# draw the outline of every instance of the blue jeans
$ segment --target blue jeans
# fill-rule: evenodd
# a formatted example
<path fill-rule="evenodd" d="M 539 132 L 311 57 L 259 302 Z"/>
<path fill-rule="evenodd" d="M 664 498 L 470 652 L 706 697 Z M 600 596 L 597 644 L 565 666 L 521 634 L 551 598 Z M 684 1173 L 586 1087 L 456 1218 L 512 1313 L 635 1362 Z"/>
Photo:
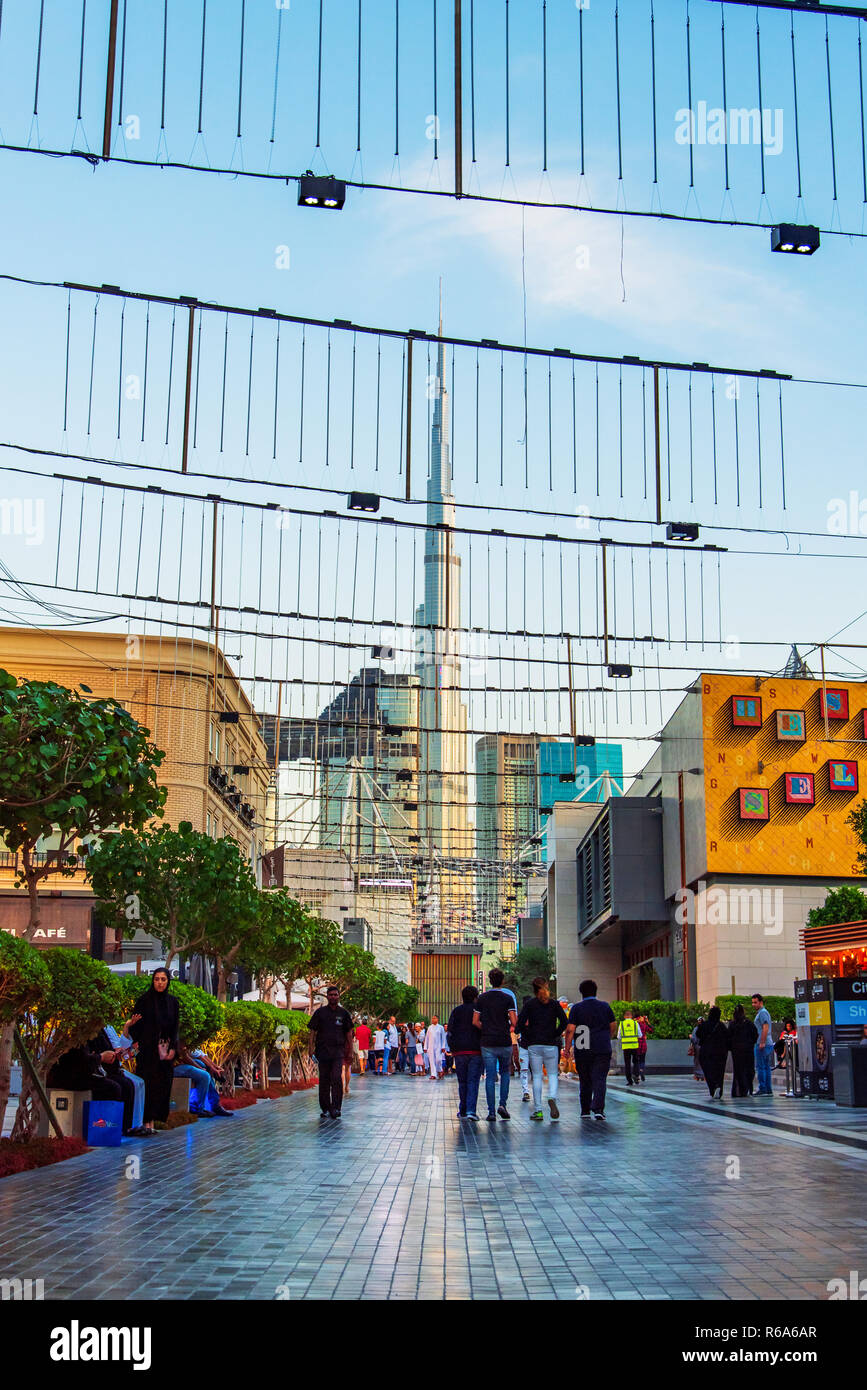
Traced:
<path fill-rule="evenodd" d="M 459 1109 L 462 1115 L 476 1114 L 478 1096 L 482 1067 L 482 1054 L 455 1054 L 454 1062 L 458 1081 L 459 1099 Z"/>
<path fill-rule="evenodd" d="M 134 1073 L 125 1073 L 133 1083 L 135 1088 L 135 1095 L 133 1105 L 131 1128 L 138 1128 L 142 1126 L 144 1117 L 145 1085 L 143 1078 Z"/>
<path fill-rule="evenodd" d="M 534 1106 L 536 1111 L 542 1110 L 543 1066 L 547 1070 L 549 1099 L 557 1100 L 559 1084 L 559 1063 L 560 1057 L 559 1048 L 555 1045 L 531 1045 L 528 1051 L 533 1093 Z"/>
<path fill-rule="evenodd" d="M 772 1093 L 772 1085 L 771 1062 L 774 1055 L 773 1044 L 769 1041 L 764 1049 L 757 1043 L 755 1049 L 756 1072 L 759 1094 Z"/>
<path fill-rule="evenodd" d="M 382 1074 L 388 1074 L 389 1060 L 392 1049 L 387 1043 L 384 1048 Z"/>
<path fill-rule="evenodd" d="M 496 1069 L 499 1064 L 500 1082 L 500 1090 L 499 1105 L 505 1107 L 508 1098 L 512 1047 L 483 1047 L 481 1053 L 485 1071 L 486 1096 L 489 1114 L 496 1110 Z"/>
<path fill-rule="evenodd" d="M 174 1075 L 188 1078 L 191 1083 L 191 1089 L 195 1089 L 197 1103 L 200 1110 L 213 1109 L 221 1103 L 219 1093 L 210 1075 L 204 1068 L 198 1068 L 188 1064 L 180 1064 L 174 1068 Z"/>

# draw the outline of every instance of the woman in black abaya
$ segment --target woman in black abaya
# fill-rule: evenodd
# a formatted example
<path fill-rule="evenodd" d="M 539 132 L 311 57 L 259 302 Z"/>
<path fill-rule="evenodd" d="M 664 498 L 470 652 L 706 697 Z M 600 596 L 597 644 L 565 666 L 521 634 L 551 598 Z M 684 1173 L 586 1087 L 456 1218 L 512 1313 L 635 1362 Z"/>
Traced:
<path fill-rule="evenodd" d="M 729 1040 L 727 1028 L 721 1022 L 721 1012 L 718 1006 L 710 1009 L 706 1020 L 698 1026 L 696 1033 L 700 1048 L 701 1063 L 711 1098 L 715 1098 L 718 1091 L 721 1100 L 726 1063 L 729 1049 Z"/>
<path fill-rule="evenodd" d="M 153 1131 L 154 1121 L 165 1121 L 168 1117 L 175 1060 L 179 1050 L 178 1028 L 179 1020 L 179 1003 L 169 992 L 169 973 L 164 967 L 159 967 L 153 972 L 150 988 L 136 1000 L 133 1011 L 134 1022 L 130 1023 L 129 1034 L 139 1045 L 136 1067 L 145 1082 L 144 1128 Z"/>

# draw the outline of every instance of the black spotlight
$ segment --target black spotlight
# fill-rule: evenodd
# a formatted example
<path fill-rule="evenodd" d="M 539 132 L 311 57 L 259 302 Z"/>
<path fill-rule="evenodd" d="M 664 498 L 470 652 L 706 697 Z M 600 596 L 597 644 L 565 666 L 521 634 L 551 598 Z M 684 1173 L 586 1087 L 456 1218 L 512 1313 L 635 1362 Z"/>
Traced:
<path fill-rule="evenodd" d="M 392 660 L 394 657 L 394 648 L 390 646 L 378 645 L 372 647 L 371 652 L 372 659 L 385 660 Z M 398 772 L 398 779 L 401 780 L 401 774 Z"/>
<path fill-rule="evenodd" d="M 696 523 L 668 523 L 666 530 L 666 538 L 670 541 L 697 541 L 699 536 L 699 525 Z"/>
<path fill-rule="evenodd" d="M 596 741 L 595 736 L 581 735 L 577 735 L 574 740 L 576 746 L 594 746 Z"/>
<path fill-rule="evenodd" d="M 346 183 L 331 176 L 316 176 L 309 169 L 299 180 L 298 205 L 325 208 L 338 210 L 344 207 L 346 193 Z"/>
<path fill-rule="evenodd" d="M 607 670 L 609 678 L 615 678 L 619 679 L 630 678 L 633 673 L 633 667 L 629 664 L 624 663 L 622 664 L 609 664 Z"/>
<path fill-rule="evenodd" d="M 781 224 L 771 229 L 771 246 L 772 252 L 797 253 L 812 255 L 818 248 L 820 244 L 820 231 L 818 227 L 812 226 L 799 226 L 792 224 Z"/>
<path fill-rule="evenodd" d="M 367 512 L 378 512 L 380 504 L 380 499 L 379 495 L 370 493 L 353 491 L 349 495 L 347 506 L 349 510 L 359 510 Z"/>

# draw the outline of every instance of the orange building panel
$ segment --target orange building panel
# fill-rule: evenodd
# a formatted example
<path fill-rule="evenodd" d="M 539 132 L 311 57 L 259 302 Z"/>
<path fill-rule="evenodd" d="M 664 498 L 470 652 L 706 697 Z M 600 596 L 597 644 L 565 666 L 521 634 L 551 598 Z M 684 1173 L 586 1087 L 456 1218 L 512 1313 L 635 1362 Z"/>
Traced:
<path fill-rule="evenodd" d="M 827 712 L 821 680 L 757 679 L 741 675 L 707 674 L 701 676 L 708 872 L 836 877 L 864 877 L 857 863 L 859 841 L 845 820 L 860 798 L 858 788 L 867 764 L 864 736 L 867 725 L 867 684 L 828 682 Z M 759 797 L 747 798 L 745 815 L 743 789 L 767 791 L 767 820 L 754 811 Z M 744 712 L 762 711 L 759 725 L 744 723 Z"/>

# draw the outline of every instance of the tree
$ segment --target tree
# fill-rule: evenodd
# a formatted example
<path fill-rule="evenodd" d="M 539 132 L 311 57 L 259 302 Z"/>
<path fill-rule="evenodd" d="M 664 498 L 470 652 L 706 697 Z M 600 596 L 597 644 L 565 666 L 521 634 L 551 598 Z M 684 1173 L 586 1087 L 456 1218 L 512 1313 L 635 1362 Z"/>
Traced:
<path fill-rule="evenodd" d="M 21 1020 L 21 1029 L 26 1047 L 44 1086 L 52 1066 L 66 1052 L 83 1044 L 96 1035 L 105 1024 L 118 1016 L 122 1006 L 122 996 L 117 980 L 105 964 L 71 948 L 58 947 L 44 952 L 42 957 L 49 975 L 47 988 L 35 1005 Z M 12 1139 L 30 1139 L 35 1128 L 40 1108 L 37 1091 L 31 1079 L 23 1084 Z"/>
<path fill-rule="evenodd" d="M 811 909 L 807 916 L 807 926 L 811 927 L 838 923 L 863 921 L 867 920 L 867 894 L 853 885 L 844 885 L 838 889 L 829 891 L 824 902 L 820 907 Z"/>
<path fill-rule="evenodd" d="M 256 930 L 259 894 L 251 867 L 233 839 L 216 839 L 194 830 L 189 822 L 181 822 L 176 831 L 166 824 L 137 835 L 128 831 L 106 838 L 88 859 L 90 876 L 103 918 L 130 936 L 139 925 L 152 934 L 164 948 L 168 965 L 179 954 L 201 954 L 217 963 L 219 974 L 218 997 L 225 998 L 228 975 Z"/>
<path fill-rule="evenodd" d="M 120 703 L 112 699 L 88 699 L 55 683 L 21 680 L 0 669 L 0 835 L 7 849 L 22 858 L 16 882 L 27 889 L 29 900 L 28 941 L 40 926 L 39 882 L 49 874 L 73 875 L 78 862 L 71 853 L 77 841 L 115 826 L 141 827 L 152 817 L 161 815 L 167 792 L 157 784 L 156 771 L 165 755 L 149 741 L 149 734 Z M 9 1088 L 13 1022 L 0 1025 L 0 1105 Z M 53 836 L 58 846 L 41 857 L 36 846 Z"/>
<path fill-rule="evenodd" d="M 18 882 L 27 889 L 30 900 L 29 940 L 40 923 L 38 884 L 48 873 L 74 874 L 77 862 L 71 852 L 76 841 L 116 826 L 143 827 L 150 818 L 161 815 L 167 792 L 157 784 L 156 770 L 166 756 L 149 741 L 149 734 L 120 703 L 112 699 L 83 699 L 78 693 L 50 682 L 22 681 L 0 669 L 0 832 L 9 851 L 22 855 Z M 35 857 L 37 843 L 56 835 L 59 844 L 40 862 Z"/>
<path fill-rule="evenodd" d="M 506 986 L 514 991 L 520 1005 L 524 997 L 532 994 L 532 980 L 539 976 L 549 980 L 555 979 L 556 965 L 553 951 L 538 947 L 523 947 L 510 959 L 500 958 L 496 966 L 503 971 Z"/>
<path fill-rule="evenodd" d="M 0 932 L 0 1038 L 0 1048 L 8 1037 L 8 1050 L 0 1056 L 0 1133 L 2 1129 L 9 1093 L 13 1032 L 16 1021 L 39 1003 L 49 987 L 50 975 L 41 953 L 22 939 L 16 938 L 7 932 Z"/>
<path fill-rule="evenodd" d="M 419 994 L 418 990 L 399 980 L 389 972 L 377 969 L 372 978 L 366 979 L 351 987 L 342 1001 L 349 1010 L 380 1019 L 387 1018 L 393 1015 L 400 1022 L 413 1022 L 417 1017 Z"/>
<path fill-rule="evenodd" d="M 861 844 L 857 857 L 860 869 L 867 875 L 867 800 L 862 800 L 848 815 L 847 822 L 854 830 Z"/>
<path fill-rule="evenodd" d="M 349 995 L 354 988 L 361 991 L 372 984 L 378 972 L 374 955 L 355 944 L 342 944 L 342 949 L 336 951 L 327 976 L 328 984 L 336 984 L 342 995 Z"/>
<path fill-rule="evenodd" d="M 240 955 L 240 964 L 257 976 L 262 990 L 268 990 L 272 981 L 282 984 L 286 992 L 287 1006 L 291 1001 L 292 983 L 304 975 L 307 958 L 314 945 L 319 920 L 283 889 L 260 890 L 258 898 L 256 932 L 245 940 Z"/>
<path fill-rule="evenodd" d="M 309 996 L 309 1013 L 313 1014 L 314 987 L 317 981 L 334 979 L 340 965 L 344 944 L 339 928 L 332 922 L 317 916 L 313 918 L 311 941 L 306 954 L 302 974 L 308 986 Z"/>

